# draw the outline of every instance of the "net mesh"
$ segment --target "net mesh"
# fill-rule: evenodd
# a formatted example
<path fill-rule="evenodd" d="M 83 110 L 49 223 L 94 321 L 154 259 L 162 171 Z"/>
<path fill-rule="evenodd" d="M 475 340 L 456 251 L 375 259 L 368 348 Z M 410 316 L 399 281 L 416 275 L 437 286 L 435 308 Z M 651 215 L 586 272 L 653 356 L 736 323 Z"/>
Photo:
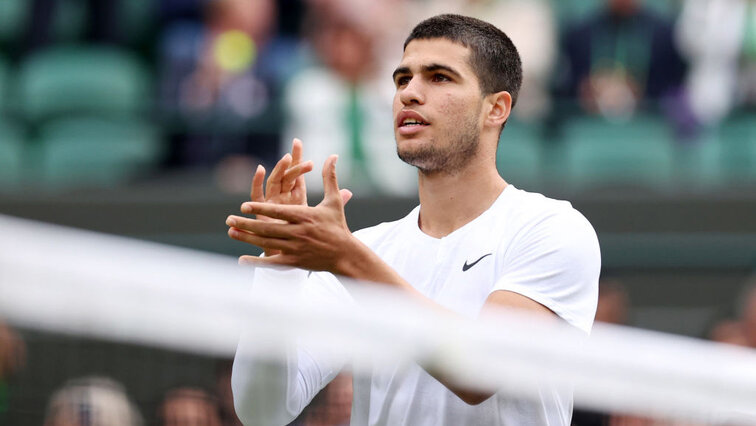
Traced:
<path fill-rule="evenodd" d="M 298 424 L 341 424 L 349 419 L 351 376 L 363 376 L 377 366 L 416 363 L 437 370 L 469 387 L 494 390 L 518 398 L 536 397 L 544 380 L 559 386 L 574 386 L 576 408 L 615 415 L 598 415 L 617 424 L 756 424 L 756 355 L 754 351 L 677 336 L 616 326 L 596 325 L 589 339 L 559 321 L 545 321 L 518 312 L 502 311 L 474 320 L 443 314 L 374 284 L 341 280 L 355 303 L 315 303 L 297 297 L 297 286 L 281 282 L 250 288 L 254 268 L 242 268 L 231 258 L 0 216 L 0 330 L 0 420 L 5 424 L 39 424 L 66 414 L 67 407 L 88 405 L 88 413 L 119 413 L 112 424 L 194 424 L 187 414 L 202 407 L 224 424 L 236 424 L 230 394 L 230 362 L 240 340 L 252 342 L 253 356 L 279 362 L 291 342 L 303 342 L 324 353 L 345 356 L 335 348 L 348 350 L 351 368 L 320 393 L 301 416 Z"/>

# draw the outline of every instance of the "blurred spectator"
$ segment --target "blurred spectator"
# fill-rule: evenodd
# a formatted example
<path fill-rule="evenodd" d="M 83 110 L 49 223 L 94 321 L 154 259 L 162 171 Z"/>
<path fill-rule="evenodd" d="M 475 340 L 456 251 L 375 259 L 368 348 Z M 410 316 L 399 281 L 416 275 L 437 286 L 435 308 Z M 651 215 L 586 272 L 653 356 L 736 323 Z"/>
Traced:
<path fill-rule="evenodd" d="M 276 159 L 281 117 L 279 104 L 280 88 L 292 70 L 297 51 L 297 42 L 277 36 L 275 25 L 278 10 L 275 0 L 215 0 L 207 3 L 204 23 L 200 24 L 188 20 L 171 24 L 164 32 L 161 49 L 161 95 L 163 107 L 169 115 L 175 119 L 172 164 L 212 166 L 233 155 L 242 155 L 249 159 L 251 170 L 257 162 L 271 162 Z"/>
<path fill-rule="evenodd" d="M 717 342 L 730 344 L 747 347 L 756 348 L 756 275 L 747 280 L 743 291 L 737 301 L 736 312 L 736 318 L 729 318 L 716 322 L 711 328 L 708 334 L 709 339 Z"/>
<path fill-rule="evenodd" d="M 380 192 L 405 195 L 413 193 L 415 186 L 415 171 L 410 167 L 397 160 L 392 121 L 392 102 L 394 90 L 389 73 L 381 74 L 375 52 L 375 34 L 351 19 L 337 7 L 312 7 L 306 31 L 319 63 L 294 75 L 285 92 L 286 127 L 280 150 L 288 150 L 294 136 L 303 140 L 305 157 L 314 161 L 317 171 L 330 154 L 339 154 L 339 178 L 349 183 L 349 188 L 357 193 Z M 308 190 L 319 190 L 323 186 L 318 172 L 307 178 Z"/>
<path fill-rule="evenodd" d="M 750 278 L 746 285 L 739 312 L 745 338 L 749 346 L 756 349 L 756 276 Z"/>
<path fill-rule="evenodd" d="M 0 415 L 6 412 L 8 408 L 10 393 L 10 389 L 9 380 L 13 375 L 24 367 L 26 359 L 26 347 L 24 342 L 16 332 L 6 324 L 0 321 Z"/>
<path fill-rule="evenodd" d="M 374 59 L 380 69 L 374 75 L 390 75 L 402 57 L 401 46 L 412 28 L 425 16 L 418 16 L 418 11 L 424 11 L 428 4 L 418 5 L 412 0 L 383 0 L 379 1 L 367 0 L 305 0 L 310 7 L 310 11 L 314 10 L 321 14 L 339 14 L 361 29 L 367 34 L 371 34 Z"/>
<path fill-rule="evenodd" d="M 197 388 L 184 387 L 171 390 L 166 395 L 159 409 L 160 426 L 221 426 L 220 411 L 217 401 L 206 392 Z"/>
<path fill-rule="evenodd" d="M 564 74 L 559 76 L 560 95 L 577 100 L 586 112 L 597 114 L 616 120 L 628 120 L 640 107 L 653 106 L 662 101 L 665 109 L 677 123 L 684 121 L 686 117 L 676 117 L 685 110 L 680 108 L 680 89 L 685 70 L 684 65 L 674 43 L 672 23 L 643 6 L 641 0 L 607 0 L 604 8 L 566 31 L 563 41 L 563 56 L 566 63 Z"/>
<path fill-rule="evenodd" d="M 231 384 L 231 377 L 233 360 L 224 360 L 219 362 L 216 368 L 216 391 L 219 401 L 221 424 L 224 426 L 241 426 L 242 424 L 236 414 L 234 406 Z"/>
<path fill-rule="evenodd" d="M 346 426 L 350 424 L 351 410 L 353 391 L 352 375 L 342 372 L 313 398 L 313 400 L 294 424 L 298 426 Z"/>
<path fill-rule="evenodd" d="M 685 0 L 677 26 L 677 41 L 681 51 L 689 61 L 691 66 L 687 79 L 687 89 L 692 109 L 697 119 L 703 123 L 713 125 L 719 123 L 737 103 L 756 105 L 756 7 L 752 0 Z"/>
<path fill-rule="evenodd" d="M 710 340 L 721 343 L 731 344 L 741 346 L 748 346 L 749 344 L 742 322 L 730 319 L 720 321 L 714 325 L 709 333 Z"/>
<path fill-rule="evenodd" d="M 109 378 L 101 377 L 89 377 L 71 380 L 60 389 L 54 393 L 48 405 L 44 426 L 136 426 L 144 424 L 142 418 L 135 406 L 129 399 L 122 385 Z"/>
<path fill-rule="evenodd" d="M 523 81 L 513 113 L 515 117 L 527 121 L 541 118 L 549 111 L 551 100 L 548 91 L 556 58 L 557 44 L 556 24 L 552 6 L 545 0 L 409 0 L 408 3 L 420 3 L 417 8 L 424 15 L 419 18 L 427 18 L 440 13 L 456 13 L 474 17 L 488 21 L 504 31 L 512 40 L 521 56 L 523 71 Z"/>
<path fill-rule="evenodd" d="M 624 325 L 628 323 L 629 313 L 629 297 L 626 289 L 622 283 L 616 279 L 601 278 L 599 284 L 599 297 L 595 321 L 600 322 L 620 325 Z"/>

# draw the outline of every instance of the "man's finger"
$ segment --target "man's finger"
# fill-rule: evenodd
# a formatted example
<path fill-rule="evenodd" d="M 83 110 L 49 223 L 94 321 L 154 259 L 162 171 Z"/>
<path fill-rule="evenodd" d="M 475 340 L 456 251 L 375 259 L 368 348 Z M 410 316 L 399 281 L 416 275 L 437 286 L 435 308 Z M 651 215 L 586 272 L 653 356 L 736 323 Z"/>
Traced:
<path fill-rule="evenodd" d="M 290 168 L 285 171 L 283 179 L 286 180 L 293 180 L 300 175 L 305 174 L 311 171 L 314 167 L 313 162 L 311 161 L 306 161 L 306 162 L 291 166 Z"/>
<path fill-rule="evenodd" d="M 278 254 L 276 255 L 263 257 L 244 255 L 239 257 L 238 262 L 241 265 L 274 267 L 279 267 L 284 268 L 290 266 L 294 266 L 295 264 L 293 257 L 283 254 Z"/>
<path fill-rule="evenodd" d="M 281 187 L 281 191 L 285 193 L 290 192 L 294 187 L 299 177 L 313 170 L 313 164 L 311 160 L 306 162 L 297 164 L 298 165 L 293 165 L 286 171 L 282 180 Z"/>
<path fill-rule="evenodd" d="M 263 187 L 265 175 L 265 168 L 259 164 L 253 177 L 250 195 L 250 200 L 252 201 L 261 202 L 265 201 L 264 198 Z"/>
<path fill-rule="evenodd" d="M 250 202 L 246 202 L 242 204 L 241 209 L 242 213 L 249 214 L 261 215 L 276 219 L 280 219 L 292 223 L 298 223 L 303 221 L 308 215 L 308 211 L 311 207 L 296 205 L 285 205 L 268 203 Z"/>
<path fill-rule="evenodd" d="M 294 138 L 292 144 L 292 153 L 291 151 L 292 159 L 292 166 L 300 163 L 302 159 L 303 146 L 301 140 L 297 138 Z"/>
<path fill-rule="evenodd" d="M 269 198 L 278 195 L 281 191 L 281 181 L 286 170 L 290 167 L 292 159 L 291 155 L 287 152 L 278 162 L 273 169 L 268 179 L 265 194 L 267 198 Z"/>
<path fill-rule="evenodd" d="M 229 237 L 235 240 L 247 243 L 262 248 L 266 250 L 270 249 L 281 250 L 293 250 L 293 244 L 290 240 L 264 237 L 253 234 L 231 226 L 228 231 Z"/>
<path fill-rule="evenodd" d="M 324 164 L 322 174 L 324 189 L 324 199 L 327 199 L 335 197 L 339 197 L 339 190 L 336 172 L 336 163 L 338 159 L 338 155 L 330 155 Z"/>
<path fill-rule="evenodd" d="M 297 225 L 287 223 L 271 222 L 268 220 L 263 220 L 251 219 L 232 215 L 227 218 L 226 223 L 227 226 L 237 228 L 244 231 L 253 233 L 259 236 L 264 237 L 287 239 L 292 236 L 292 227 Z"/>

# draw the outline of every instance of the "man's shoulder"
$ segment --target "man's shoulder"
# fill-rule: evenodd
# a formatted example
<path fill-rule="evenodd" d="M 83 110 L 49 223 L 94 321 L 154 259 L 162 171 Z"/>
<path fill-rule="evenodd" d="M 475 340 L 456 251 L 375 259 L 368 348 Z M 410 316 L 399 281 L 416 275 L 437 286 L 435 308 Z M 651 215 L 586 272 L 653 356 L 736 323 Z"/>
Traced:
<path fill-rule="evenodd" d="M 550 198 L 542 194 L 517 190 L 507 204 L 511 210 L 507 216 L 509 223 L 503 225 L 510 227 L 512 233 L 516 235 L 518 240 L 527 244 L 537 241 L 560 246 L 567 246 L 585 244 L 592 246 L 597 244 L 597 239 L 595 231 L 589 220 L 568 201 Z"/>
<path fill-rule="evenodd" d="M 548 197 L 543 194 L 512 188 L 510 194 L 499 205 L 495 220 L 498 227 L 507 234 L 520 240 L 525 239 L 526 241 L 532 238 L 552 240 L 566 238 L 595 239 L 595 231 L 587 218 L 568 201 Z"/>
<path fill-rule="evenodd" d="M 499 203 L 501 210 L 507 212 L 510 217 L 517 218 L 527 222 L 534 221 L 539 221 L 546 217 L 567 215 L 568 216 L 576 215 L 583 216 L 572 205 L 570 201 L 551 198 L 540 193 L 532 192 L 516 188 L 511 185 L 507 188 L 508 196 L 503 203 Z"/>

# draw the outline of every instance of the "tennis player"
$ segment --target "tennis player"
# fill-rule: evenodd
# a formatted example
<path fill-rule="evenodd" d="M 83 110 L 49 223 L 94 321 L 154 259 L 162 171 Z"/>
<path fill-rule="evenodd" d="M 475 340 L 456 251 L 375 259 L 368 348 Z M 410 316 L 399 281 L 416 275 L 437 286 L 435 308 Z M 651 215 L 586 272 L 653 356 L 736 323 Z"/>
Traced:
<path fill-rule="evenodd" d="M 596 311 L 600 254 L 596 235 L 590 223 L 568 203 L 518 189 L 501 178 L 494 164 L 499 137 L 516 101 L 522 78 L 520 58 L 514 45 L 502 31 L 483 21 L 457 15 L 440 15 L 418 23 L 405 42 L 403 58 L 393 74 L 396 91 L 393 103 L 394 126 L 398 157 L 417 168 L 420 205 L 404 218 L 352 233 L 347 227 L 343 206 L 352 194 L 339 188 L 335 171 L 337 156 L 330 157 L 323 166 L 324 200 L 315 207 L 307 207 L 302 174 L 313 168 L 311 163 L 301 161 L 302 147 L 299 140 L 271 173 L 263 196 L 264 169 L 259 168 L 253 180 L 252 201 L 242 205 L 242 213 L 258 215 L 256 220 L 234 215 L 227 219 L 230 237 L 264 248 L 267 256 L 241 258 L 256 265 L 255 280 L 298 280 L 304 281 L 304 288 L 341 296 L 337 275 L 382 283 L 402 289 L 408 297 L 421 299 L 456 314 L 474 318 L 484 310 L 500 306 L 521 309 L 566 322 L 588 334 Z M 569 425 L 572 411 L 571 391 L 544 386 L 539 399 L 519 399 L 462 387 L 442 375 L 417 366 L 376 371 L 369 378 L 355 380 L 351 423 L 358 425 Z M 285 424 L 294 419 L 320 389 L 337 375 L 343 365 L 302 347 L 288 355 L 288 363 L 273 367 L 245 356 L 244 342 L 239 344 L 232 382 L 238 415 L 246 424 Z M 297 267 L 286 272 L 263 267 L 269 265 Z M 508 362 L 504 352 L 500 362 Z"/>

